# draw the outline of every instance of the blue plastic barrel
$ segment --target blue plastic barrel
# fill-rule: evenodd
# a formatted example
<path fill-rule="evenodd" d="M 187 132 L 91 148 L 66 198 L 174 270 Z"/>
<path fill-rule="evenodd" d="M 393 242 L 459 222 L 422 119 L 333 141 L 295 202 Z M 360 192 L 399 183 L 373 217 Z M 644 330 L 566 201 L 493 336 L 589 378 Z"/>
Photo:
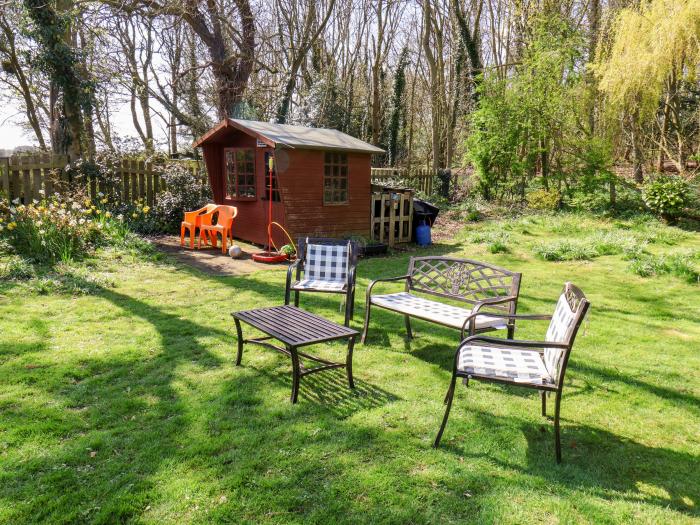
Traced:
<path fill-rule="evenodd" d="M 421 224 L 416 227 L 416 241 L 419 246 L 427 246 L 432 243 L 431 238 L 431 228 L 426 222 L 422 222 Z"/>

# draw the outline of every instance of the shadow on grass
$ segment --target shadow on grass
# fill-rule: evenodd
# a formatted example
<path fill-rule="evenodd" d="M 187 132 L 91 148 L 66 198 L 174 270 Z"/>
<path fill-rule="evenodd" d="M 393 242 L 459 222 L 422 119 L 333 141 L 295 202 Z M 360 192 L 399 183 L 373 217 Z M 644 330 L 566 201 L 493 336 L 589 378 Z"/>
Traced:
<path fill-rule="evenodd" d="M 185 391 L 200 389 L 199 381 L 187 379 L 177 371 L 188 364 L 206 370 L 221 368 L 223 362 L 206 348 L 202 336 L 220 338 L 229 344 L 233 337 L 229 331 L 212 329 L 116 291 L 104 288 L 98 296 L 152 325 L 162 340 L 156 353 L 141 351 L 114 358 L 107 352 L 94 356 L 89 354 L 57 369 L 54 364 L 43 380 L 31 380 L 31 386 L 52 402 L 39 411 L 35 403 L 15 403 L 4 406 L 0 435 L 9 447 L 40 448 L 41 452 L 28 457 L 16 456 L 0 468 L 0 505 L 13 510 L 7 516 L 14 522 L 116 522 L 136 520 L 158 498 L 167 482 L 159 475 L 163 467 L 173 470 L 172 465 L 188 465 L 196 479 L 211 470 L 245 490 L 246 484 L 260 478 L 262 469 L 273 469 L 281 447 L 295 447 L 316 442 L 315 436 L 297 435 L 296 426 L 315 419 L 333 437 L 339 432 L 355 442 L 366 441 L 369 430 L 341 422 L 361 410 L 376 408 L 400 398 L 356 377 L 356 390 L 349 390 L 343 371 L 324 372 L 303 378 L 299 405 L 291 406 L 285 393 L 274 410 L 264 407 L 272 382 L 291 388 L 291 362 L 279 356 L 284 372 L 278 367 L 248 371 L 241 367 L 233 378 L 224 382 L 218 398 L 207 393 L 185 398 Z M 314 491 L 314 477 L 304 478 L 303 473 L 314 468 L 321 472 L 328 466 L 327 456 L 291 461 L 299 473 L 290 478 L 310 491 Z M 11 364 L 3 369 L 21 385 L 40 370 L 26 370 L 23 364 Z M 0 348 L 0 355 L 19 355 L 41 349 L 44 342 Z"/>
<path fill-rule="evenodd" d="M 509 459 L 509 449 L 472 452 L 455 434 L 461 425 L 455 422 L 459 417 L 461 400 L 457 400 L 440 447 L 455 455 L 488 460 L 505 469 L 539 477 L 569 490 L 584 491 L 606 500 L 622 499 L 634 503 L 645 503 L 672 509 L 693 516 L 700 516 L 700 471 L 697 467 L 697 455 L 662 447 L 653 447 L 621 437 L 603 429 L 582 425 L 562 423 L 562 463 L 557 466 L 554 455 L 553 423 L 542 417 L 542 425 L 525 423 L 515 417 L 495 416 L 488 412 L 476 411 L 477 424 L 496 434 L 519 430 L 527 441 L 527 451 L 524 465 Z"/>

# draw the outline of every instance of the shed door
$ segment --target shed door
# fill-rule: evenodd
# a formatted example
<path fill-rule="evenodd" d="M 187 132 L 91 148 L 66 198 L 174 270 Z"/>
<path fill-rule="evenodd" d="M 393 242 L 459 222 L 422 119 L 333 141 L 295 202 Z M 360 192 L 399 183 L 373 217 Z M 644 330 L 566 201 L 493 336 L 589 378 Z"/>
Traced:
<path fill-rule="evenodd" d="M 256 198 L 255 171 L 255 156 L 253 148 L 224 148 L 225 179 L 224 181 L 226 198 L 234 200 L 251 200 Z"/>

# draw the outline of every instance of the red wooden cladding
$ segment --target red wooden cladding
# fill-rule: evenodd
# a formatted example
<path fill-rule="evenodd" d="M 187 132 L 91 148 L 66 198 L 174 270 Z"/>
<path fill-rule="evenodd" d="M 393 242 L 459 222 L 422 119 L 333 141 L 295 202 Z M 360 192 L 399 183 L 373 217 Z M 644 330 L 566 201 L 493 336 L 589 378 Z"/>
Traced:
<path fill-rule="evenodd" d="M 370 175 L 371 155 L 367 153 L 347 153 L 348 165 L 348 203 L 324 205 L 323 195 L 324 181 L 324 150 L 261 147 L 256 138 L 238 130 L 231 129 L 228 133 L 215 135 L 202 144 L 204 156 L 216 203 L 238 206 L 238 215 L 233 228 L 234 236 L 258 244 L 267 244 L 268 200 L 262 198 L 265 193 L 265 181 L 268 174 L 265 164 L 265 152 L 274 152 L 281 202 L 273 202 L 273 220 L 282 224 L 295 241 L 300 235 L 336 237 L 347 235 L 369 235 L 370 225 Z M 225 179 L 224 148 L 250 147 L 255 149 L 256 198 L 252 200 L 227 199 L 225 193 Z M 279 228 L 273 227 L 273 240 L 278 247 L 287 242 L 286 237 Z"/>

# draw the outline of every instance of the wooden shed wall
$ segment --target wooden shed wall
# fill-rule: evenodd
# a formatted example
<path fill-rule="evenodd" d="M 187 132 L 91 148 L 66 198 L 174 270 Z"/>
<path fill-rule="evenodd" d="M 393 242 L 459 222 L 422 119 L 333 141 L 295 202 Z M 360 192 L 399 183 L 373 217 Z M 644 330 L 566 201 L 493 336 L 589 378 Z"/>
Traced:
<path fill-rule="evenodd" d="M 348 153 L 348 204 L 324 205 L 323 198 L 324 150 L 287 150 L 289 157 L 289 167 L 285 172 L 279 174 L 282 200 L 285 205 L 286 226 L 294 237 L 305 236 L 325 236 L 336 237 L 346 234 L 356 234 L 368 236 L 370 228 L 370 177 L 371 159 L 369 154 Z"/>

